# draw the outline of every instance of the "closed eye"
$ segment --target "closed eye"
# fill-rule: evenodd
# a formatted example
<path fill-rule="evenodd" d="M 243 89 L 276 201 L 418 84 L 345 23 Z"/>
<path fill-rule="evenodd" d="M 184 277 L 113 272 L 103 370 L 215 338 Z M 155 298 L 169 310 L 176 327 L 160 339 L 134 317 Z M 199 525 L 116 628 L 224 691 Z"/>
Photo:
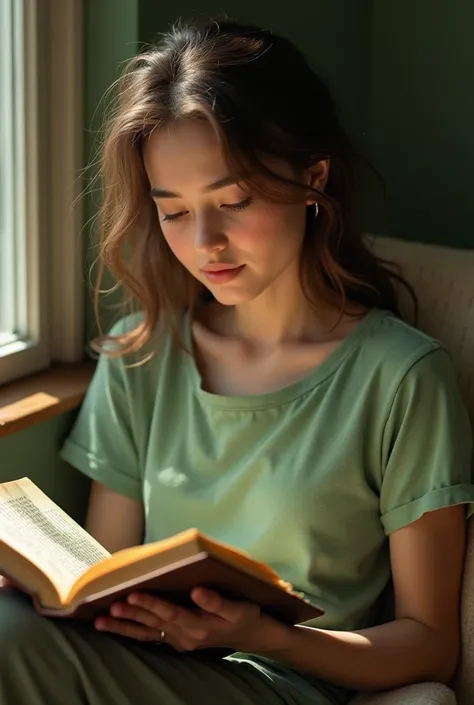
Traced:
<path fill-rule="evenodd" d="M 231 204 L 224 204 L 220 207 L 227 209 L 235 211 L 239 211 L 244 209 L 248 207 L 251 203 L 253 198 L 249 196 L 245 199 L 244 200 L 237 203 Z"/>
<path fill-rule="evenodd" d="M 233 211 L 240 211 L 248 207 L 252 202 L 252 197 L 250 196 L 245 199 L 239 202 L 232 204 L 222 204 L 221 208 Z M 172 222 L 177 220 L 188 213 L 188 211 L 183 211 L 171 214 L 163 215 L 162 222 Z"/>
<path fill-rule="evenodd" d="M 178 219 L 187 213 L 187 211 L 184 211 L 176 213 L 173 214 L 163 215 L 162 220 L 162 222 L 171 222 Z"/>

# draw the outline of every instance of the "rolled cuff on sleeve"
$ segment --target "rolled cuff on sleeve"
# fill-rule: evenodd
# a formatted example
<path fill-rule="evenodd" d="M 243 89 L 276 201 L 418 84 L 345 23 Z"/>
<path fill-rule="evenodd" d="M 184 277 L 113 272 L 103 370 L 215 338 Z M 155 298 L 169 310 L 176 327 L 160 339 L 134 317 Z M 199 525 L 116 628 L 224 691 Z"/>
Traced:
<path fill-rule="evenodd" d="M 118 493 L 137 500 L 142 500 L 142 483 L 137 479 L 132 477 L 116 467 L 112 468 L 99 459 L 91 452 L 80 446 L 69 438 L 64 444 L 60 453 L 61 458 L 90 478 L 108 487 Z"/>
<path fill-rule="evenodd" d="M 469 518 L 474 512 L 474 485 L 468 484 L 460 484 L 452 486 L 446 487 L 434 490 L 423 496 L 412 501 L 392 509 L 383 515 L 381 519 L 386 535 L 387 535 L 414 522 L 427 512 L 451 506 L 462 504 L 467 504 L 467 517 Z"/>

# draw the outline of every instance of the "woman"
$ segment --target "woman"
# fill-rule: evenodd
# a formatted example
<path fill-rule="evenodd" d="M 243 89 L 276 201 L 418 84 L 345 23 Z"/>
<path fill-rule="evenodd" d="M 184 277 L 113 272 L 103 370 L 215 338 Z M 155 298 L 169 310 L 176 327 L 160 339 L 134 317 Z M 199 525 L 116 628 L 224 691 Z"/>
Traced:
<path fill-rule="evenodd" d="M 0 703 L 10 705 L 149 704 L 325 705 L 348 702 L 352 691 L 386 689 L 424 680 L 450 681 L 457 663 L 459 597 L 465 541 L 465 523 L 474 495 L 470 472 L 471 436 L 448 355 L 439 343 L 398 320 L 394 275 L 365 248 L 353 217 L 353 179 L 357 158 L 338 122 L 328 90 L 291 43 L 268 32 L 231 23 L 177 27 L 127 66 L 103 150 L 104 195 L 101 257 L 142 311 L 124 318 L 96 345 L 103 354 L 83 407 L 62 456 L 93 480 L 86 528 L 110 551 L 163 538 L 192 525 L 271 564 L 282 576 L 324 608 L 324 617 L 303 626 L 286 627 L 244 602 L 234 602 L 200 587 L 191 594 L 197 609 L 188 611 L 149 595 L 131 595 L 90 626 L 46 620 L 34 614 L 26 598 L 5 590 L 0 606 L 1 657 Z M 393 586 L 394 614 L 383 618 L 389 587 Z"/>

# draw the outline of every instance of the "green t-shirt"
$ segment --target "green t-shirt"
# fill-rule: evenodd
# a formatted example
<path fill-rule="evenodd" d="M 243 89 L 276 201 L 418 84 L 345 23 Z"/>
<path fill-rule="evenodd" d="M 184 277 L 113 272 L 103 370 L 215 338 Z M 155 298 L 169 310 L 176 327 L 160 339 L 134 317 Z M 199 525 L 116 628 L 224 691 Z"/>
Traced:
<path fill-rule="evenodd" d="M 195 362 L 189 354 L 174 345 L 169 332 L 147 346 L 157 351 L 152 359 L 139 366 L 129 366 L 135 361 L 102 357 L 75 426 L 62 452 L 64 458 L 90 477 L 127 496 L 143 500 L 146 519 L 146 541 L 154 541 L 192 527 L 247 551 L 256 559 L 269 563 L 281 576 L 324 608 L 326 614 L 313 624 L 322 628 L 356 630 L 377 622 L 382 595 L 391 578 L 387 535 L 419 518 L 424 512 L 449 505 L 474 502 L 471 468 L 471 430 L 448 355 L 438 342 L 405 324 L 386 311 L 372 310 L 349 337 L 321 364 L 302 379 L 278 391 L 253 396 L 231 397 L 204 392 Z M 182 323 L 188 344 L 191 338 L 189 314 L 183 314 Z M 114 328 L 116 333 L 132 323 L 126 318 Z M 345 701 L 341 691 L 330 688 L 336 700 Z M 300 687 L 312 687 L 312 681 L 305 678 Z"/>

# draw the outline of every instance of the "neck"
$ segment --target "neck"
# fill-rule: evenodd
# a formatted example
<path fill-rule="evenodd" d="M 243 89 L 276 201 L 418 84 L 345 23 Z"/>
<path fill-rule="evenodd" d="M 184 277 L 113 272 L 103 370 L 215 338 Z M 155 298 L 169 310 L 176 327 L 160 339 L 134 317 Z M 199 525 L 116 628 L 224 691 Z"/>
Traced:
<path fill-rule="evenodd" d="M 334 324 L 337 313 L 325 305 L 316 310 L 310 306 L 302 290 L 298 277 L 288 278 L 286 282 L 279 279 L 278 286 L 271 287 L 254 300 L 234 307 L 229 317 L 229 334 L 237 336 L 258 347 L 269 347 L 291 342 L 301 341 L 316 342 L 326 338 L 329 327 Z"/>

